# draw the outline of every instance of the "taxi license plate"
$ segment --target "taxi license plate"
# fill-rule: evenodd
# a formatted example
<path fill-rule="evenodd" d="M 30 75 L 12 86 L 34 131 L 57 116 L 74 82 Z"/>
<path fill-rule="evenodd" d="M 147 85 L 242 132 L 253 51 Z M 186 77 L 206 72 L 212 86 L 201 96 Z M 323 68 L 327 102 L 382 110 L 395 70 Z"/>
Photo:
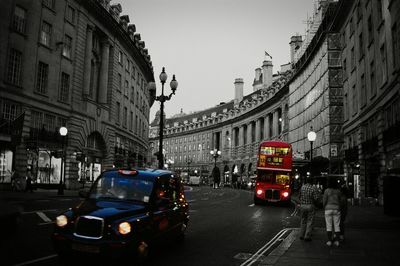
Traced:
<path fill-rule="evenodd" d="M 88 245 L 76 243 L 73 243 L 72 245 L 72 249 L 77 251 L 89 253 L 98 253 L 100 252 L 100 248 L 97 246 Z"/>

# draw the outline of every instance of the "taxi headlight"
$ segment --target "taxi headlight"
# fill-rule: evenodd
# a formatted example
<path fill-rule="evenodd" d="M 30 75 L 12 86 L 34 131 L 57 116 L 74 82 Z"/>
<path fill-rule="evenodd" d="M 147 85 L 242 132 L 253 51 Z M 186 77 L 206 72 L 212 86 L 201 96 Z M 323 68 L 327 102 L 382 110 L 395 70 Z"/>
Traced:
<path fill-rule="evenodd" d="M 130 223 L 126 222 L 123 222 L 118 225 L 118 232 L 123 235 L 127 234 L 131 232 L 131 227 Z"/>
<path fill-rule="evenodd" d="M 63 227 L 67 225 L 68 223 L 68 218 L 64 215 L 59 215 L 61 216 L 57 216 L 56 219 L 56 225 L 60 227 Z"/>

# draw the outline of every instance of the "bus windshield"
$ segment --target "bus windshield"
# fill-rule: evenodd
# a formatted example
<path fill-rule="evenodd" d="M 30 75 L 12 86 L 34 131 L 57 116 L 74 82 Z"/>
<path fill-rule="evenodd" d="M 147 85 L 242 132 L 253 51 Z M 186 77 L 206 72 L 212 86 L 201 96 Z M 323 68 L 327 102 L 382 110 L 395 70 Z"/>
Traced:
<path fill-rule="evenodd" d="M 283 171 L 274 171 L 262 170 L 258 170 L 257 179 L 257 181 L 261 182 L 272 183 L 270 184 L 289 185 L 290 183 L 290 173 Z"/>

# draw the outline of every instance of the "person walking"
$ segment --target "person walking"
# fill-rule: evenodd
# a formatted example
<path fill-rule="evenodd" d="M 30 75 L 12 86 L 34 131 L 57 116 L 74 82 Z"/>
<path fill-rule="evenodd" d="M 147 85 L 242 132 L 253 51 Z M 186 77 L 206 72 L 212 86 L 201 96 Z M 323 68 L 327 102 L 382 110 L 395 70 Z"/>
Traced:
<path fill-rule="evenodd" d="M 329 178 L 327 184 L 327 188 L 324 192 L 323 197 L 323 205 L 325 212 L 325 216 L 326 228 L 328 240 L 325 245 L 332 246 L 332 245 L 339 246 L 339 241 L 338 237 L 340 232 L 340 220 L 341 214 L 340 210 L 342 195 L 338 188 L 338 184 L 335 178 Z"/>
<path fill-rule="evenodd" d="M 30 192 L 32 193 L 33 192 L 32 177 L 31 171 L 27 171 L 26 182 L 25 192 L 31 191 Z"/>
<path fill-rule="evenodd" d="M 301 216 L 300 227 L 300 239 L 306 241 L 311 241 L 311 234 L 314 221 L 315 211 L 314 201 L 318 200 L 319 195 L 318 191 L 315 186 L 312 185 L 309 178 L 308 178 L 302 186 L 300 192 L 299 198 L 300 202 L 299 207 Z"/>

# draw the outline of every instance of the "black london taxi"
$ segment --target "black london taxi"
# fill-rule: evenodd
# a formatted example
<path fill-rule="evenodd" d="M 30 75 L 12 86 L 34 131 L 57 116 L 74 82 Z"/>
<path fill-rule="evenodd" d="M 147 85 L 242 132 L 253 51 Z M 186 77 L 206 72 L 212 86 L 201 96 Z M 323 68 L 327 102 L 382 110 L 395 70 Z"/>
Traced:
<path fill-rule="evenodd" d="M 113 169 L 104 172 L 97 178 L 88 192 L 80 191 L 80 196 L 84 197 L 83 201 L 77 206 L 56 217 L 55 229 L 52 235 L 53 244 L 60 258 L 69 258 L 71 254 L 81 253 L 112 256 L 131 255 L 136 255 L 136 258 L 144 259 L 148 255 L 149 247 L 160 240 L 183 239 L 189 220 L 188 211 L 189 207 L 185 197 L 182 182 L 173 172 L 156 169 Z"/>

